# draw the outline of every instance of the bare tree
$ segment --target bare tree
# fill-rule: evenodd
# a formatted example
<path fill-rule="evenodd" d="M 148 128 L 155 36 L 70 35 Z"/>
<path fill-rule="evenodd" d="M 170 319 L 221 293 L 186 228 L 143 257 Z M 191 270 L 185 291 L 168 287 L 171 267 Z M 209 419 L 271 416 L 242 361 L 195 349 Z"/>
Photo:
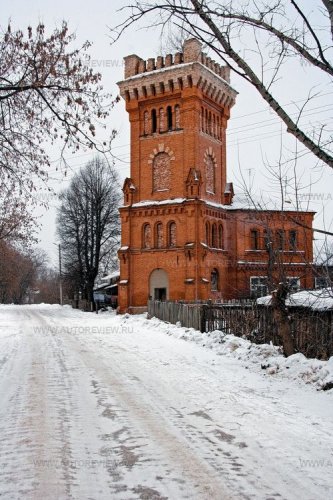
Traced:
<path fill-rule="evenodd" d="M 103 95 L 100 73 L 94 73 L 89 64 L 88 50 L 91 43 L 85 42 L 80 48 L 72 48 L 75 36 L 69 33 L 67 25 L 64 21 L 62 26 L 47 36 L 44 24 L 39 24 L 35 30 L 29 27 L 26 34 L 22 31 L 15 31 L 9 26 L 0 39 L 0 180 L 9 179 L 17 184 L 28 198 L 35 189 L 36 178 L 47 181 L 47 169 L 50 165 L 50 158 L 44 145 L 61 142 L 60 165 L 65 163 L 64 151 L 67 147 L 75 153 L 80 147 L 109 151 L 109 141 L 103 143 L 96 140 L 96 128 L 106 117 L 112 105 L 109 95 Z M 113 130 L 110 135 L 115 135 Z"/>
<path fill-rule="evenodd" d="M 95 158 L 77 173 L 73 178 L 68 189 L 61 194 L 61 205 L 58 212 L 57 226 L 61 244 L 65 277 L 83 293 L 82 297 L 93 303 L 93 291 L 95 280 L 98 275 L 101 264 L 111 253 L 115 253 L 119 243 L 120 227 L 118 209 L 121 197 L 116 173 L 106 162 L 99 158 Z"/>
<path fill-rule="evenodd" d="M 47 265 L 42 265 L 38 271 L 38 275 L 36 281 L 36 292 L 37 292 L 34 296 L 34 303 L 44 303 L 55 304 L 59 303 L 59 273 L 56 269 L 51 268 Z"/>
<path fill-rule="evenodd" d="M 14 247 L 11 243 L 4 240 L 0 240 L 0 303 L 7 303 L 13 302 L 19 304 L 29 301 L 29 297 L 35 288 L 38 274 L 41 267 L 45 265 L 46 259 L 46 254 L 42 250 L 34 248 L 27 251 L 22 248 Z"/>
<path fill-rule="evenodd" d="M 318 0 L 316 14 L 322 17 L 317 24 L 312 20 L 312 16 L 294 0 L 276 0 L 272 3 L 265 0 L 234 1 L 198 0 L 152 0 L 143 2 L 135 1 L 129 8 L 129 13 L 121 24 L 112 29 L 112 35 L 115 40 L 132 24 L 141 20 L 144 16 L 157 14 L 153 23 L 160 26 L 162 30 L 169 32 L 170 26 L 200 40 L 235 72 L 251 84 L 285 124 L 287 132 L 291 134 L 322 162 L 333 168 L 331 131 L 326 129 L 326 124 L 324 119 L 314 127 L 310 124 L 302 125 L 300 120 L 307 105 L 315 95 L 313 89 L 309 88 L 306 103 L 300 108 L 296 119 L 279 100 L 276 84 L 281 77 L 284 64 L 292 58 L 318 73 L 317 78 L 324 78 L 327 84 L 332 83 L 333 69 L 332 63 L 333 11 L 331 0 Z M 283 77 L 288 79 L 288 73 L 284 72 Z M 246 56 L 243 54 L 246 46 Z M 305 80 L 302 85 L 308 85 Z"/>
<path fill-rule="evenodd" d="M 14 182 L 7 182 L 5 186 L 4 183 L 0 183 L 0 240 L 4 240 L 19 243 L 24 243 L 26 246 L 36 242 L 35 232 L 38 227 L 37 221 L 31 213 L 31 206 L 28 202 L 25 197 L 22 197 L 16 187 Z"/>

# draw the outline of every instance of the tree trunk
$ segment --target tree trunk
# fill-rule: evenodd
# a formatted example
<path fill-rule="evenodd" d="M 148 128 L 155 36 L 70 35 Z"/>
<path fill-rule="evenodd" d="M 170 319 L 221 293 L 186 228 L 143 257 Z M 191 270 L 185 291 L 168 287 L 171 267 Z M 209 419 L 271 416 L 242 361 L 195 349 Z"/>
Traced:
<path fill-rule="evenodd" d="M 286 357 L 290 356 L 295 353 L 295 345 L 291 330 L 291 324 L 288 313 L 288 310 L 286 306 L 286 300 L 288 292 L 288 288 L 286 284 L 282 283 L 279 283 L 277 290 L 272 293 L 272 299 L 271 304 L 273 313 L 273 317 L 277 325 L 277 331 L 282 343 L 284 354 Z"/>

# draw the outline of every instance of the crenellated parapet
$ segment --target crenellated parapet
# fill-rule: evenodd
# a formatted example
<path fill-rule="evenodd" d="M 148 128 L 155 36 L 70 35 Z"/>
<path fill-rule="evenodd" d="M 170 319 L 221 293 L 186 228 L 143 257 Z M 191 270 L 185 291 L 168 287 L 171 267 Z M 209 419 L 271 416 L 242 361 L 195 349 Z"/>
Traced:
<path fill-rule="evenodd" d="M 125 79 L 118 83 L 122 97 L 127 101 L 142 99 L 167 93 L 181 91 L 186 88 L 197 87 L 205 95 L 220 105 L 230 107 L 234 104 L 237 93 L 230 85 L 230 69 L 226 66 L 222 66 L 202 52 L 202 45 L 197 39 L 188 39 L 183 46 L 183 52 L 150 58 L 146 61 L 135 55 L 125 56 Z"/>

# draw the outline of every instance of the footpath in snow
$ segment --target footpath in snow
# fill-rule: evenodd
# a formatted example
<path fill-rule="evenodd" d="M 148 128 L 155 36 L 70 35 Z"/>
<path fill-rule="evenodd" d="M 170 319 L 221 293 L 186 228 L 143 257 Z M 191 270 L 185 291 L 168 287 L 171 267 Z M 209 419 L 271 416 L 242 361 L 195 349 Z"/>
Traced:
<path fill-rule="evenodd" d="M 0 306 L 0 499 L 114 499 L 118 500 L 149 499 L 291 499 L 317 500 L 333 498 L 333 390 L 322 390 L 332 378 L 332 361 L 321 362 L 296 355 L 286 360 L 274 346 L 255 346 L 242 339 L 217 332 L 206 334 L 138 316 L 84 313 L 67 307 L 41 305 L 37 306 Z"/>

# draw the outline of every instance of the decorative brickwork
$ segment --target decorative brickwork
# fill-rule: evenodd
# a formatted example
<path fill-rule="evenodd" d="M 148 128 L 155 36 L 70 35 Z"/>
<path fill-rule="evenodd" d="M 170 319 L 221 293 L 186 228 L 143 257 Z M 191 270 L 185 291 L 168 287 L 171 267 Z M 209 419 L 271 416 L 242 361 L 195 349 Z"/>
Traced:
<path fill-rule="evenodd" d="M 147 249 L 151 248 L 152 246 L 151 228 L 150 224 L 145 224 L 144 227 L 144 235 L 143 233 L 144 242 L 143 247 Z"/>
<path fill-rule="evenodd" d="M 209 148 L 205 153 L 205 157 L 204 161 L 206 166 L 206 192 L 212 194 L 214 194 L 216 190 L 216 158 L 215 156 L 212 148 Z"/>
<path fill-rule="evenodd" d="M 206 160 L 206 192 L 211 193 L 215 193 L 215 166 L 213 158 L 209 155 Z"/>
<path fill-rule="evenodd" d="M 160 107 L 159 118 L 159 129 L 160 133 L 165 131 L 165 112 L 163 106 L 161 109 Z"/>
<path fill-rule="evenodd" d="M 175 127 L 176 129 L 180 129 L 181 128 L 180 115 L 180 107 L 181 106 L 177 105 L 175 107 Z"/>
<path fill-rule="evenodd" d="M 156 248 L 163 248 L 164 244 L 163 229 L 163 225 L 162 223 L 158 223 L 156 226 Z"/>
<path fill-rule="evenodd" d="M 176 224 L 175 222 L 171 222 L 169 225 L 169 246 L 171 247 L 175 247 L 176 245 Z"/>
<path fill-rule="evenodd" d="M 159 152 L 155 157 L 152 164 L 153 168 L 153 191 L 164 191 L 170 189 L 170 158 L 168 153 L 163 152 Z"/>
<path fill-rule="evenodd" d="M 146 136 L 149 132 L 149 116 L 148 111 L 145 111 L 144 114 L 144 133 Z"/>

